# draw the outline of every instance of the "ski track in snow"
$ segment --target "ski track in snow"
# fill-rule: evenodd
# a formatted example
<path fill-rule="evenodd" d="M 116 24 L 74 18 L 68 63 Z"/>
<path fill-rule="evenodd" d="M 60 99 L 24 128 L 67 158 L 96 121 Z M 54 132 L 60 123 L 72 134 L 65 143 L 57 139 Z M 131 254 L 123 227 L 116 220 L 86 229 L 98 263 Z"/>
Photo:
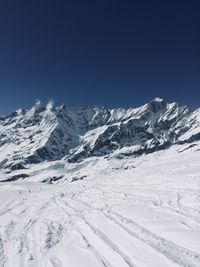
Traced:
<path fill-rule="evenodd" d="M 128 256 L 127 256 L 118 248 L 116 244 L 115 244 L 110 240 L 108 236 L 107 236 L 102 232 L 98 229 L 90 224 L 81 213 L 82 213 L 81 211 L 77 210 L 65 202 L 63 203 L 73 211 L 74 211 L 77 216 L 77 217 L 81 218 L 86 225 L 90 228 L 93 233 L 103 240 L 106 244 L 107 245 L 113 250 L 120 255 L 127 264 L 129 267 L 133 267 L 135 266 L 131 261 Z M 103 266 L 107 266 L 101 255 L 101 262 L 105 265 Z M 81 233 L 82 237 L 84 236 Z M 86 241 L 86 238 L 83 239 Z M 88 244 L 88 240 L 86 243 Z M 59 207 L 61 207 L 60 204 Z M 79 232 L 80 234 L 80 231 Z"/>
<path fill-rule="evenodd" d="M 140 164 L 132 170 L 117 172 L 102 169 L 100 174 L 94 171 L 94 178 L 72 183 L 57 184 L 53 185 L 29 182 L 28 188 L 26 182 L 2 183 L 0 187 L 0 267 L 117 267 L 200 267 L 200 183 L 198 174 L 200 170 L 198 163 L 193 164 L 194 159 L 188 151 L 182 163 L 172 168 L 167 161 L 171 156 L 173 165 L 174 156 L 167 153 L 163 155 L 162 168 L 156 166 L 154 156 Z M 183 173 L 179 174 L 180 170 L 183 165 L 191 169 L 191 174 L 184 177 Z M 84 168 L 90 172 L 90 164 L 83 164 Z M 193 154 L 198 158 L 200 154 Z"/>
<path fill-rule="evenodd" d="M 76 193 L 78 194 L 72 197 L 67 193 L 65 191 L 59 194 L 53 194 L 52 198 L 46 202 L 32 213 L 31 217 L 28 209 L 22 213 L 21 217 L 10 213 L 25 202 L 25 198 L 13 206 L 13 202 L 7 205 L 6 209 L 0 213 L 1 217 L 5 218 L 7 214 L 16 223 L 12 226 L 16 229 L 16 224 L 20 224 L 21 232 L 18 232 L 17 237 L 13 234 L 13 230 L 9 229 L 10 235 L 7 241 L 0 238 L 0 252 L 1 266 L 11 266 L 10 263 L 15 261 L 6 260 L 10 257 L 8 250 L 6 248 L 11 246 L 8 242 L 14 238 L 18 238 L 16 243 L 21 246 L 17 255 L 13 255 L 13 257 L 19 257 L 19 266 L 43 266 L 45 255 L 41 255 L 42 249 L 36 234 L 34 237 L 34 229 L 39 222 L 40 219 L 43 220 L 43 213 L 48 212 L 48 207 L 55 204 L 60 212 L 66 216 L 69 224 L 71 224 L 71 228 L 79 233 L 80 237 L 84 240 L 86 247 L 90 250 L 101 266 L 112 267 L 116 266 L 107 258 L 90 242 L 90 238 L 82 231 L 82 228 L 88 227 L 93 235 L 95 235 L 105 243 L 105 246 L 107 246 L 123 260 L 125 266 L 134 267 L 140 265 L 120 248 L 120 246 L 116 243 L 98 227 L 98 228 L 89 221 L 88 216 L 92 215 L 99 214 L 109 220 L 131 236 L 138 239 L 146 244 L 151 248 L 167 257 L 170 260 L 180 266 L 187 267 L 200 266 L 200 255 L 163 238 L 153 233 L 144 227 L 143 227 L 131 219 L 124 216 L 116 211 L 108 205 L 102 208 L 95 208 L 90 202 L 79 200 L 79 195 L 87 194 L 87 189 Z M 191 219 L 190 209 L 184 209 L 181 206 L 180 210 L 169 207 L 155 205 L 155 209 L 169 210 L 178 215 L 190 216 Z M 50 260 L 52 266 L 64 266 L 61 259 L 53 257 Z M 101 196 L 109 200 L 109 193 L 105 193 L 102 191 Z M 140 203 L 144 203 L 144 200 L 137 199 L 136 204 Z M 150 201 L 149 205 L 152 209 L 152 204 Z M 195 216 L 199 215 L 197 210 Z M 80 224 L 84 224 L 80 227 L 78 225 Z M 28 205 L 32 205 L 31 201 Z M 112 190 L 110 195 L 113 194 Z"/>
<path fill-rule="evenodd" d="M 159 252 L 163 254 L 176 263 L 180 264 L 180 265 L 185 267 L 190 266 L 200 266 L 200 255 L 177 245 L 163 238 L 161 238 L 133 221 L 117 213 L 110 210 L 106 211 L 101 211 L 101 209 L 95 209 L 95 212 L 102 212 L 107 218 L 113 222 L 118 225 L 129 234 L 141 240 Z M 112 243 L 100 230 L 95 228 L 82 216 L 81 217 L 85 223 L 91 228 L 93 232 L 97 233 L 108 245 Z M 79 201 L 75 199 L 69 199 L 79 203 L 89 208 L 92 213 L 93 208 L 86 203 Z M 68 202 L 63 201 L 64 203 L 78 214 L 81 214 L 80 211 L 75 209 L 67 203 Z M 128 264 L 128 266 L 136 266 L 130 262 L 126 256 L 122 256 L 125 260 Z M 115 248 L 116 252 L 117 250 L 120 255 L 122 255 L 122 252 Z M 127 224 L 132 226 L 131 229 L 126 226 Z M 194 260 L 194 265 L 192 264 Z M 122 223 L 125 222 L 125 225 Z M 112 246 L 116 246 L 112 244 Z"/>

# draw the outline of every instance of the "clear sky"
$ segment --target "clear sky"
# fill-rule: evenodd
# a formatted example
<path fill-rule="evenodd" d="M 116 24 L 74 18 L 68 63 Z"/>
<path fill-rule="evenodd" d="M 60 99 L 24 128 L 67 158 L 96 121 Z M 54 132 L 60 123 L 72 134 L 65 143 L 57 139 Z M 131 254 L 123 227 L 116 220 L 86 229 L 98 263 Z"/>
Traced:
<path fill-rule="evenodd" d="M 137 106 L 159 96 L 169 101 L 176 101 L 182 104 L 186 104 L 193 108 L 200 106 L 200 1 L 185 1 L 123 0 L 39 0 L 17 0 L 2 0 L 0 4 L 0 114 L 4 114 L 19 107 L 31 107 L 37 98 L 46 101 L 53 99 L 57 105 L 64 103 L 70 106 L 101 105 L 108 107 L 126 107 Z"/>

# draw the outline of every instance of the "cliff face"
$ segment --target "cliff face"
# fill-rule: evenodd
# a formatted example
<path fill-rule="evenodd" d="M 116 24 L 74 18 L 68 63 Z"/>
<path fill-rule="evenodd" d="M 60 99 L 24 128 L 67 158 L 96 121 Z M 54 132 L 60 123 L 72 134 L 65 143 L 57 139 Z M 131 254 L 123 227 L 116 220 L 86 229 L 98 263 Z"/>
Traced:
<path fill-rule="evenodd" d="M 166 103 L 163 99 L 157 98 L 149 103 L 138 108 L 122 109 L 107 109 L 100 107 L 72 108 L 68 108 L 64 106 L 54 108 L 51 103 L 44 105 L 39 102 L 29 110 L 20 109 L 6 117 L 0 117 L 0 168 L 8 168 L 12 170 L 25 168 L 30 164 L 38 163 L 46 160 L 49 161 L 57 160 L 64 158 L 70 162 L 78 162 L 87 157 L 94 156 L 104 156 L 113 153 L 120 157 L 124 155 L 139 155 L 170 147 L 174 144 L 180 144 L 193 142 L 200 139 L 200 109 L 190 112 L 186 106 L 181 107 L 176 103 Z"/>

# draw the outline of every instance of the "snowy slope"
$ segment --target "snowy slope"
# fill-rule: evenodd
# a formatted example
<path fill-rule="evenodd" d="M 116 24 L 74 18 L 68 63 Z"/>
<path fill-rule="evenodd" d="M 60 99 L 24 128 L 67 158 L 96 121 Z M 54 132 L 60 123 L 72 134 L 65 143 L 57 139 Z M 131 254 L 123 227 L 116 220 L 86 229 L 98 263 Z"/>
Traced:
<path fill-rule="evenodd" d="M 84 160 L 80 163 L 70 163 L 65 160 L 35 164 L 27 172 L 30 176 L 28 180 L 0 184 L 0 267 L 7 267 L 54 267 L 99 267 L 105 266 L 110 267 L 170 267 L 174 266 L 195 267 L 200 267 L 200 143 L 196 142 L 192 148 L 190 144 L 180 145 L 175 145 L 168 149 L 136 157 L 131 157 L 120 159 L 113 157 L 109 159 L 102 157 L 91 157 Z M 63 176 L 61 185 L 57 180 L 52 184 L 34 182 L 46 179 L 51 176 Z M 82 176 L 82 180 L 73 179 Z"/>
<path fill-rule="evenodd" d="M 149 103 L 137 108 L 111 110 L 99 107 L 76 108 L 54 107 L 51 102 L 45 105 L 39 102 L 29 110 L 20 109 L 8 116 L 0 118 L 0 267 L 169 267 L 176 266 L 191 267 L 200 267 L 200 108 L 191 113 L 186 106 L 181 107 L 176 103 L 167 103 L 159 97 Z"/>

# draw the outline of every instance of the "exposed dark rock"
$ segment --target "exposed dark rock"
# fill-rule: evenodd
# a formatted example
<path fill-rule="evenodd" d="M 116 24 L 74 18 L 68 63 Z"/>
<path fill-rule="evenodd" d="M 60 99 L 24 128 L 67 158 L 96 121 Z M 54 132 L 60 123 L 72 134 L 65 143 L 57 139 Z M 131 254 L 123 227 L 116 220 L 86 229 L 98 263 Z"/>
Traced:
<path fill-rule="evenodd" d="M 151 153 L 155 151 L 168 148 L 174 144 L 180 144 L 191 143 L 200 140 L 200 110 L 190 112 L 186 106 L 181 107 L 174 103 L 168 104 L 163 99 L 157 98 L 148 104 L 136 109 L 118 109 L 110 110 L 102 107 L 68 108 L 64 106 L 54 108 L 52 104 L 44 105 L 39 102 L 30 110 L 19 110 L 7 116 L 0 119 L 0 146 L 3 152 L 5 146 L 5 159 L 1 161 L 0 168 L 8 168 L 12 171 L 26 168 L 28 164 L 34 164 L 46 161 L 58 160 L 64 158 L 72 163 L 79 162 L 88 157 L 95 156 L 103 156 L 108 158 L 113 152 L 118 151 L 117 157 L 135 156 L 139 156 L 145 153 Z M 132 147 L 124 152 L 120 151 L 121 148 Z"/>
<path fill-rule="evenodd" d="M 12 182 L 20 179 L 24 179 L 30 176 L 27 174 L 25 174 L 21 173 L 23 174 L 14 175 L 10 177 L 3 181 L 6 182 Z"/>

